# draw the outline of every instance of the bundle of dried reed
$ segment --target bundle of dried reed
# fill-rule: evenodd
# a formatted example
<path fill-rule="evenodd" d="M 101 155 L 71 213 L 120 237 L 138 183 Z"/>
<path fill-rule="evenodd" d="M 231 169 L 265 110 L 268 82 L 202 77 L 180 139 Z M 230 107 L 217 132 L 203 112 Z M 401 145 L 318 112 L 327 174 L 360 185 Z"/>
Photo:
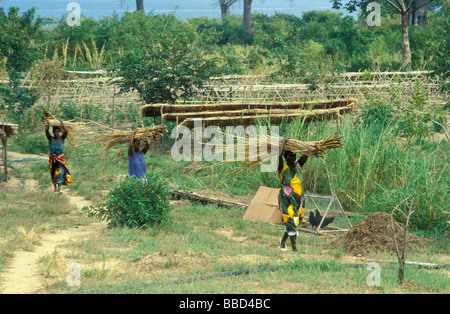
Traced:
<path fill-rule="evenodd" d="M 321 141 L 305 142 L 294 139 L 291 138 L 287 140 L 285 145 L 284 150 L 288 150 L 294 153 L 299 154 L 310 156 L 322 157 L 326 150 L 331 149 L 339 148 L 343 146 L 341 140 L 344 136 L 334 136 L 336 137 L 329 138 Z"/>
<path fill-rule="evenodd" d="M 224 174 L 226 178 L 215 186 L 213 190 L 217 189 L 235 175 L 251 168 L 256 168 L 259 163 L 266 161 L 271 157 L 278 156 L 280 147 L 283 139 L 275 136 L 251 137 L 245 138 L 235 134 L 231 137 L 233 138 L 234 150 L 237 154 L 237 158 L 228 158 L 228 151 L 226 160 L 220 161 L 216 165 L 227 163 L 232 163 L 238 161 L 243 162 L 241 166 Z M 316 141 L 306 142 L 290 138 L 287 139 L 284 147 L 284 151 L 288 150 L 295 153 L 309 156 L 322 157 L 326 150 L 339 148 L 343 146 L 341 140 L 344 136 L 336 136 L 320 141 Z M 203 143 L 207 146 L 209 145 L 213 146 L 214 143 Z M 222 138 L 225 138 L 228 134 L 222 133 Z M 227 145 L 229 139 L 227 137 Z"/>
<path fill-rule="evenodd" d="M 107 133 L 94 135 L 88 138 L 91 141 L 95 143 L 107 143 L 104 149 L 106 152 L 114 147 L 119 144 L 129 144 L 132 135 L 134 131 L 117 131 Z M 136 133 L 134 139 L 146 142 L 156 142 L 160 140 L 162 135 L 168 131 L 167 125 L 159 125 L 157 126 L 152 126 L 144 128 L 140 128 Z"/>
<path fill-rule="evenodd" d="M 251 161 L 259 161 L 264 160 L 278 153 L 283 139 L 278 137 L 270 136 L 259 138 L 253 137 L 245 138 L 237 136 L 234 136 L 237 142 L 236 151 L 245 152 L 245 156 L 244 160 Z M 284 151 L 288 150 L 296 154 L 319 157 L 323 157 L 326 150 L 339 148 L 343 146 L 342 140 L 343 136 L 336 136 L 323 140 L 306 142 L 291 138 L 287 139 L 284 147 Z M 262 153 L 259 148 L 266 147 L 266 152 Z M 223 134 L 224 138 L 227 134 Z"/>
<path fill-rule="evenodd" d="M 85 123 L 78 122 L 64 121 L 64 125 L 66 126 L 67 130 L 67 138 L 71 144 L 72 145 L 76 144 L 76 140 L 74 135 L 81 132 L 87 128 L 87 124 Z M 54 127 L 60 127 L 61 132 L 64 132 L 64 129 L 63 129 L 60 121 L 53 116 L 51 112 L 47 109 L 43 109 L 43 114 L 41 118 L 42 121 L 45 126 Z"/>
<path fill-rule="evenodd" d="M 356 108 L 357 99 L 350 98 L 348 99 L 339 99 L 318 101 L 302 102 L 270 102 L 266 103 L 248 102 L 225 102 L 217 103 L 195 104 L 149 104 L 141 107 L 141 115 L 147 117 L 158 117 L 164 114 L 166 118 L 175 120 L 176 116 L 179 116 L 179 121 L 183 121 L 183 114 L 190 113 L 196 113 L 201 114 L 206 112 L 211 113 L 217 112 L 216 116 L 220 117 L 224 111 L 237 111 L 248 110 L 247 114 L 254 115 L 258 112 L 251 113 L 252 110 L 265 110 L 271 113 L 276 110 L 310 110 L 325 109 L 344 108 L 350 111 Z"/>

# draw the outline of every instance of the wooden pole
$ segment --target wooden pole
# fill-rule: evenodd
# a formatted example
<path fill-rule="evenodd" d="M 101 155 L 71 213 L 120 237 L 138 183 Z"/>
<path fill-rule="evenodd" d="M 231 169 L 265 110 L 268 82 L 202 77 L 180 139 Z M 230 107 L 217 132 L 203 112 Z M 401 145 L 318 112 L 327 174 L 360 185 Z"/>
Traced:
<path fill-rule="evenodd" d="M 352 227 L 352 225 L 347 216 L 338 198 L 334 193 L 333 196 L 335 200 L 336 200 L 344 216 L 350 227 L 351 229 Z"/>
<path fill-rule="evenodd" d="M 7 175 L 7 137 L 3 138 L 2 137 L 3 153 L 4 171 L 4 181 L 6 182 L 8 178 Z"/>
<path fill-rule="evenodd" d="M 327 208 L 325 213 L 322 218 L 322 219 L 316 231 L 316 233 L 319 233 L 321 228 L 321 226 L 330 208 L 332 203 L 333 203 L 333 197 L 330 201 L 330 202 Z"/>
<path fill-rule="evenodd" d="M 3 180 L 2 178 L 3 178 L 2 172 L 0 169 L 0 182 L 4 181 Z M 2 160 L 3 158 L 3 152 L 2 154 Z M 3 143 L 3 139 L 2 137 L 2 141 Z"/>
<path fill-rule="evenodd" d="M 310 196 L 310 199 L 314 205 L 317 210 L 319 210 L 318 206 L 317 205 L 312 196 Z M 307 196 L 309 196 L 309 192 L 308 191 Z M 305 199 L 306 201 L 306 196 Z"/>
<path fill-rule="evenodd" d="M 116 94 L 115 89 L 115 85 L 112 87 L 114 88 L 113 92 L 112 107 L 112 112 L 111 123 L 111 127 L 114 128 L 114 123 L 115 107 L 115 96 Z"/>
<path fill-rule="evenodd" d="M 164 155 L 165 149 L 164 134 L 163 134 L 161 138 L 162 142 L 162 151 L 161 155 Z M 163 122 L 163 107 L 162 105 L 160 109 L 161 117 L 161 124 L 165 124 Z"/>

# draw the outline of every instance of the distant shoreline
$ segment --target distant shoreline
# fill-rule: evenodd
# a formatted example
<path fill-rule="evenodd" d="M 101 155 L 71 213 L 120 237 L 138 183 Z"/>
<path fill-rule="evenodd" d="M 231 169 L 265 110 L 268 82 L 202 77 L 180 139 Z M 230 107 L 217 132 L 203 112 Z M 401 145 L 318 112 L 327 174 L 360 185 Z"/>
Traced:
<path fill-rule="evenodd" d="M 10 6 L 18 6 L 21 13 L 35 6 L 36 8 L 36 16 L 60 19 L 72 11 L 66 10 L 67 5 L 71 2 L 76 2 L 80 5 L 82 17 L 100 19 L 111 16 L 115 13 L 121 16 L 126 12 L 133 12 L 135 7 L 135 0 L 126 0 L 122 6 L 120 0 L 89 1 L 83 0 L 44 0 L 40 1 L 24 0 L 20 1 L 14 0 L 0 0 L 0 6 L 7 11 Z M 152 12 L 157 15 L 174 13 L 177 18 L 182 19 L 200 17 L 217 18 L 221 18 L 220 7 L 214 4 L 214 0 L 168 0 L 166 1 L 144 1 L 144 6 L 146 13 Z M 277 12 L 301 17 L 303 12 L 315 10 L 332 10 L 330 0 L 325 0 L 315 1 L 315 3 L 304 1 L 293 1 L 292 3 L 287 0 L 283 1 L 277 0 L 253 0 L 252 13 L 261 13 L 271 16 Z M 242 15 L 242 3 L 231 7 L 230 15 Z"/>

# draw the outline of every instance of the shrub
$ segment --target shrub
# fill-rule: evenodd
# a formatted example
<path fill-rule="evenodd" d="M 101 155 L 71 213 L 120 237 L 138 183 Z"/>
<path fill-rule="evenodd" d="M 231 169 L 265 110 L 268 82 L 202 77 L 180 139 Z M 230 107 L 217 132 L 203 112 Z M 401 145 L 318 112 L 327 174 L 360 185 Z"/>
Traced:
<path fill-rule="evenodd" d="M 169 190 L 166 183 L 160 177 L 158 173 L 151 173 L 140 179 L 128 176 L 117 185 L 111 189 L 107 196 L 107 200 L 97 209 L 92 206 L 83 208 L 89 217 L 98 218 L 100 221 L 107 220 L 110 227 L 117 227 L 126 226 L 132 228 L 144 228 L 152 225 L 159 224 L 170 219 L 169 215 L 170 207 L 168 200 Z"/>
<path fill-rule="evenodd" d="M 362 110 L 361 115 L 361 121 L 363 126 L 368 127 L 379 123 L 382 127 L 386 127 L 392 124 L 393 122 L 392 120 L 394 116 L 394 110 L 390 104 L 374 99 L 370 99 L 366 105 Z"/>
<path fill-rule="evenodd" d="M 20 130 L 18 135 L 11 138 L 11 145 L 13 150 L 21 152 L 27 154 L 49 154 L 49 143 L 42 129 L 42 133 L 27 134 L 25 130 Z"/>
<path fill-rule="evenodd" d="M 119 78 L 117 82 L 121 88 L 119 95 L 133 90 L 137 91 L 141 99 L 147 103 L 174 103 L 180 99 L 188 99 L 195 95 L 211 77 L 221 74 L 214 59 L 206 57 L 198 42 L 184 25 L 171 15 L 167 16 L 153 17 L 146 19 L 151 25 L 145 35 L 136 34 L 140 40 L 134 48 L 122 54 L 117 54 L 115 58 L 117 64 L 109 66 L 110 71 L 116 74 Z"/>

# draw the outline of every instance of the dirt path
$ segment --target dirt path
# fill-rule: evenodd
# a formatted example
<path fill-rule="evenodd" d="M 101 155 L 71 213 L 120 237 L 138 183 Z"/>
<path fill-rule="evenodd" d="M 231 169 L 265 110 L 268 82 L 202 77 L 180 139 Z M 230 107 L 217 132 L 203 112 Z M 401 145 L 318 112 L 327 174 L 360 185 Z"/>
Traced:
<path fill-rule="evenodd" d="M 72 241 L 79 241 L 87 237 L 91 237 L 100 232 L 106 227 L 106 224 L 95 222 L 85 226 L 75 227 L 51 233 L 42 234 L 39 245 L 34 247 L 33 252 L 20 250 L 16 251 L 7 268 L 1 275 L 0 284 L 0 293 L 7 294 L 29 294 L 34 293 L 43 287 L 43 276 L 39 270 L 39 261 L 42 257 L 55 250 L 60 245 Z M 91 205 L 91 202 L 86 200 L 80 196 L 72 195 L 68 189 L 64 189 L 64 193 L 72 204 L 79 210 L 85 206 Z M 22 155 L 14 152 L 14 158 L 42 158 L 42 156 L 32 155 Z M 27 187 L 33 187 L 35 184 L 34 180 L 26 180 Z M 11 178 L 13 182 L 18 181 Z"/>

